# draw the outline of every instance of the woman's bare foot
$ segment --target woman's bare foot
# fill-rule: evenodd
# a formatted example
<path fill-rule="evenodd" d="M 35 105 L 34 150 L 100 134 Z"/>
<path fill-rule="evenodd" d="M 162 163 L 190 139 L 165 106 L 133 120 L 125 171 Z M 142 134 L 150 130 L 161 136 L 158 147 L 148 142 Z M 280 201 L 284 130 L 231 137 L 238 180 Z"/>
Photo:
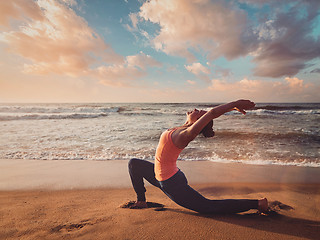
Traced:
<path fill-rule="evenodd" d="M 266 213 L 268 210 L 268 200 L 265 198 L 258 200 L 258 211 L 262 213 Z"/>
<path fill-rule="evenodd" d="M 147 203 L 144 201 L 138 201 L 134 203 L 131 208 L 141 209 L 144 208 L 148 208 Z"/>

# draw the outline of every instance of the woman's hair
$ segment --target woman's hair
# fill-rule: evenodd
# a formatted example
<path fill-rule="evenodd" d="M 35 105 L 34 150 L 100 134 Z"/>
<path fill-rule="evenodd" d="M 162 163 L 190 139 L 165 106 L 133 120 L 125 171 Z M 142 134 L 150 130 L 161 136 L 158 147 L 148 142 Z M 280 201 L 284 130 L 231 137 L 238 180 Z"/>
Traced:
<path fill-rule="evenodd" d="M 212 120 L 202 129 L 201 134 L 202 132 L 203 136 L 207 138 L 212 137 L 216 134 L 215 133 L 213 129 L 213 120 Z"/>

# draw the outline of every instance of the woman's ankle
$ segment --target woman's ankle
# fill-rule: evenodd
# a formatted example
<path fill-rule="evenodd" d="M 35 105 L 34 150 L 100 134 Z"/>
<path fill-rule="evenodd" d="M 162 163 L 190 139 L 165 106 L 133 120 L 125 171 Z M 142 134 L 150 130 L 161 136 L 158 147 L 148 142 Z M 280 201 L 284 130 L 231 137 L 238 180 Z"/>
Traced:
<path fill-rule="evenodd" d="M 136 203 L 134 205 L 135 208 L 147 208 L 148 206 L 146 201 L 136 201 Z"/>
<path fill-rule="evenodd" d="M 268 208 L 268 202 L 267 198 L 263 198 L 263 199 L 258 200 L 258 210 L 261 212 L 267 212 Z"/>

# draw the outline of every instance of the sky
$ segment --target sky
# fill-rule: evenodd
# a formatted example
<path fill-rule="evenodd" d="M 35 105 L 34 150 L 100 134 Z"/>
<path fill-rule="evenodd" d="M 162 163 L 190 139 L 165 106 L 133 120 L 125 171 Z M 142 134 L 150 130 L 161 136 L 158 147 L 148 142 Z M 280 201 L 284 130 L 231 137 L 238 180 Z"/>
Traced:
<path fill-rule="evenodd" d="M 11 0 L 0 2 L 0 102 L 28 102 L 32 103 L 45 102 L 209 102 L 220 103 L 243 98 L 258 102 L 320 102 L 320 0 L 152 0 L 148 1 L 138 0 Z"/>

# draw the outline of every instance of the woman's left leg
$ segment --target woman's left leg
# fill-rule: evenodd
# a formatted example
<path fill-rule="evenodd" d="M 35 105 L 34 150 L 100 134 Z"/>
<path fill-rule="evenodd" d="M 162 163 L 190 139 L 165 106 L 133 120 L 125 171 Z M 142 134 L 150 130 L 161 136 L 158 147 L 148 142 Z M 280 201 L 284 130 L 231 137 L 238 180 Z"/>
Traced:
<path fill-rule="evenodd" d="M 133 187 L 137 195 L 137 201 L 146 201 L 146 199 L 145 194 L 146 190 L 144 186 L 144 180 L 142 179 L 145 179 L 151 184 L 159 188 L 160 188 L 160 186 L 159 182 L 155 179 L 154 165 L 153 163 L 148 161 L 134 158 L 129 161 L 128 166 L 129 172 Z"/>

